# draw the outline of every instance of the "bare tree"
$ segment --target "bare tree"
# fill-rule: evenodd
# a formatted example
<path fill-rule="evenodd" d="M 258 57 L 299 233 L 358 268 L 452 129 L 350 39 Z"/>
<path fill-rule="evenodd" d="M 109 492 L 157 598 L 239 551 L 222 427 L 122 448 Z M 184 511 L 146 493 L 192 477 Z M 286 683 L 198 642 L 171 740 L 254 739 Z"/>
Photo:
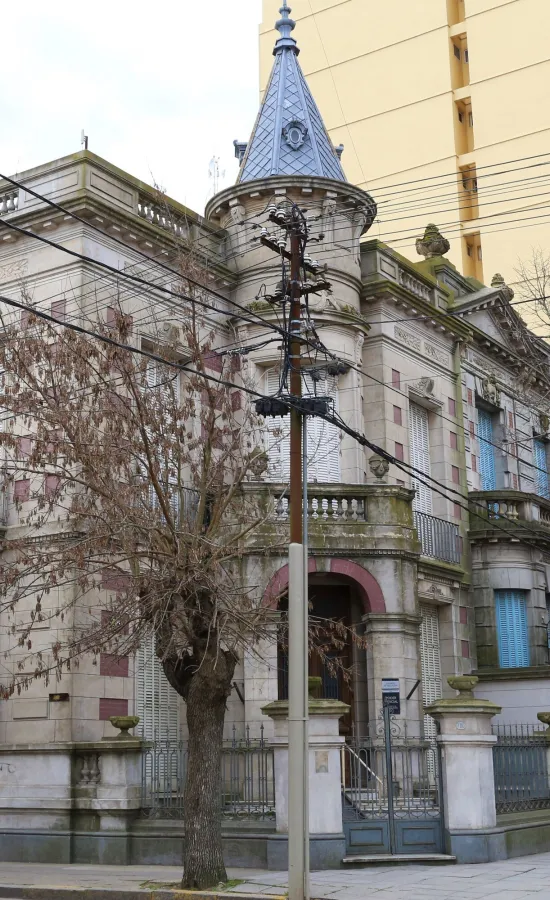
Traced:
<path fill-rule="evenodd" d="M 269 513 L 260 502 L 261 494 L 246 483 L 258 477 L 267 463 L 259 428 L 234 357 L 212 350 L 214 335 L 191 302 L 177 341 L 167 323 L 152 327 L 154 316 L 148 316 L 148 339 L 136 337 L 137 327 L 119 305 L 110 306 L 93 333 L 82 334 L 25 310 L 19 319 L 1 312 L 0 371 L 5 373 L 0 385 L 0 450 L 5 456 L 5 473 L 19 513 L 0 556 L 0 615 L 10 623 L 11 644 L 3 656 L 10 673 L 0 686 L 3 699 L 25 689 L 36 679 L 61 679 L 87 655 L 97 656 L 103 649 L 119 656 L 135 653 L 146 635 L 154 631 L 156 650 L 170 684 L 185 701 L 188 731 L 188 763 L 184 803 L 184 888 L 205 888 L 226 880 L 221 841 L 220 790 L 224 715 L 237 659 L 262 639 L 273 639 L 273 613 L 263 608 L 245 565 L 251 543 L 257 556 L 287 537 L 262 526 Z M 349 631 L 342 623 L 311 619 L 310 646 L 334 668 Z M 56 636 L 51 646 L 35 645 L 37 627 L 49 620 Z M 102 588 L 106 574 L 117 595 L 109 601 Z M 180 345 L 186 346 L 183 364 Z"/>
<path fill-rule="evenodd" d="M 185 700 L 190 743 L 185 802 L 184 886 L 201 888 L 225 880 L 220 826 L 220 777 L 224 714 L 236 663 L 244 648 L 266 634 L 270 615 L 257 601 L 253 586 L 241 575 L 247 537 L 263 521 L 254 492 L 242 490 L 265 456 L 257 445 L 257 423 L 231 362 L 211 350 L 213 336 L 192 315 L 184 326 L 189 362 L 184 378 L 177 366 L 176 347 L 165 337 L 150 344 L 152 359 L 125 348 L 132 340 L 132 320 L 118 310 L 109 323 L 97 326 L 98 338 L 79 334 L 25 313 L 17 327 L 4 317 L 0 365 L 5 374 L 0 399 L 6 417 L 0 439 L 20 518 L 3 549 L 0 567 L 1 614 L 8 616 L 18 655 L 13 672 L 0 689 L 3 698 L 23 689 L 35 678 L 60 677 L 86 653 L 98 654 L 103 648 L 122 656 L 134 652 L 151 629 L 155 632 L 157 651 L 170 684 Z M 49 617 L 58 634 L 51 648 L 33 650 L 34 628 Z M 101 585 L 106 569 L 117 584 L 116 598 L 106 610 Z"/>

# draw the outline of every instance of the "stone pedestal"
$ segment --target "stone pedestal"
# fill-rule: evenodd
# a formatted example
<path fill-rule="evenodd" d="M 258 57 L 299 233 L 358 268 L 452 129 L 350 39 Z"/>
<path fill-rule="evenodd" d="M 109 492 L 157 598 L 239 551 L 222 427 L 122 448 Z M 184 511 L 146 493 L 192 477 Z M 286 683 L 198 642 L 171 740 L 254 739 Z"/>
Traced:
<path fill-rule="evenodd" d="M 345 838 L 343 832 L 341 788 L 341 750 L 344 740 L 339 734 L 339 719 L 349 711 L 349 707 L 340 701 L 326 700 L 309 700 L 309 799 L 310 865 L 312 870 L 339 867 L 345 854 Z M 268 843 L 268 865 L 270 869 L 286 869 L 288 862 L 288 703 L 284 701 L 275 701 L 262 708 L 263 713 L 271 718 L 274 724 L 274 756 L 276 811 L 276 834 Z"/>
<path fill-rule="evenodd" d="M 493 765 L 493 746 L 497 739 L 491 732 L 491 720 L 502 709 L 489 701 L 474 698 L 472 690 L 478 680 L 475 676 L 456 676 L 448 679 L 449 686 L 459 691 L 457 698 L 437 701 L 424 709 L 439 723 L 440 733 L 437 738 L 441 751 L 442 790 L 447 851 L 455 855 L 460 863 L 478 863 L 506 858 L 503 834 L 495 830 L 496 815 Z"/>
<path fill-rule="evenodd" d="M 43 862 L 70 863 L 70 832 L 72 809 L 71 777 L 72 743 L 54 744 L 30 744 L 4 745 L 0 747 L 0 861 Z"/>
<path fill-rule="evenodd" d="M 141 805 L 141 763 L 142 743 L 138 739 L 114 739 L 90 743 L 5 745 L 0 748 L 0 861 L 67 863 L 130 864 L 130 826 Z"/>

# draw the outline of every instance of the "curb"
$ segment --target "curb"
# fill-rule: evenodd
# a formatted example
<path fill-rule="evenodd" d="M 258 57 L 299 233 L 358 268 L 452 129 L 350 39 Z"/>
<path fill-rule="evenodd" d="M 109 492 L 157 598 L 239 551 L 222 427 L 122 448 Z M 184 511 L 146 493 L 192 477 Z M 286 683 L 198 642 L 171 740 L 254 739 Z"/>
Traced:
<path fill-rule="evenodd" d="M 105 888 L 75 888 L 51 886 L 47 887 L 35 887 L 16 885 L 0 885 L 0 900 L 226 900 L 230 897 L 236 900 L 287 900 L 283 895 L 269 895 L 248 893 L 226 892 L 194 891 L 178 889 L 169 890 L 134 889 L 124 890 Z"/>

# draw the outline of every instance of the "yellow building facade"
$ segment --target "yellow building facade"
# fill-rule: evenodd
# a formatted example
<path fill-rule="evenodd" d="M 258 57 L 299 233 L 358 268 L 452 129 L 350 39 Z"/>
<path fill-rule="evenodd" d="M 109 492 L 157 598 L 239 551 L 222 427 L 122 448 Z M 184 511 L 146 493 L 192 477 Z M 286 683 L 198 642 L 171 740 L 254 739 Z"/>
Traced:
<path fill-rule="evenodd" d="M 495 272 L 501 272 L 509 284 L 516 283 L 518 260 L 527 261 L 535 248 L 550 248 L 550 0 L 292 0 L 292 14 L 299 24 L 301 63 L 335 146 L 344 144 L 343 164 L 348 180 L 370 191 L 378 203 L 379 216 L 372 232 L 401 253 L 410 256 L 427 222 L 435 222 L 451 243 L 450 258 L 464 274 L 489 282 Z M 263 0 L 263 22 L 260 35 L 261 89 L 265 89 L 272 63 L 273 29 L 280 0 Z"/>

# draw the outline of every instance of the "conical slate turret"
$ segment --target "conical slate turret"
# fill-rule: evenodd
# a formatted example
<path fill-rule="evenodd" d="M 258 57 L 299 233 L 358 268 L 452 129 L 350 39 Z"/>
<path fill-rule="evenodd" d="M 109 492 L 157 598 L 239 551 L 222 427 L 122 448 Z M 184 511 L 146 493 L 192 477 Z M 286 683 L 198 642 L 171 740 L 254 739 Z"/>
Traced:
<path fill-rule="evenodd" d="M 333 146 L 317 106 L 310 91 L 298 61 L 299 50 L 295 39 L 291 36 L 296 23 L 290 18 L 290 10 L 285 0 L 280 10 L 281 19 L 275 24 L 280 36 L 275 45 L 274 52 L 275 59 L 271 75 L 253 132 L 242 161 L 237 183 L 281 175 L 316 176 L 342 181 L 346 181 L 339 157 L 341 150 L 337 152 Z"/>

